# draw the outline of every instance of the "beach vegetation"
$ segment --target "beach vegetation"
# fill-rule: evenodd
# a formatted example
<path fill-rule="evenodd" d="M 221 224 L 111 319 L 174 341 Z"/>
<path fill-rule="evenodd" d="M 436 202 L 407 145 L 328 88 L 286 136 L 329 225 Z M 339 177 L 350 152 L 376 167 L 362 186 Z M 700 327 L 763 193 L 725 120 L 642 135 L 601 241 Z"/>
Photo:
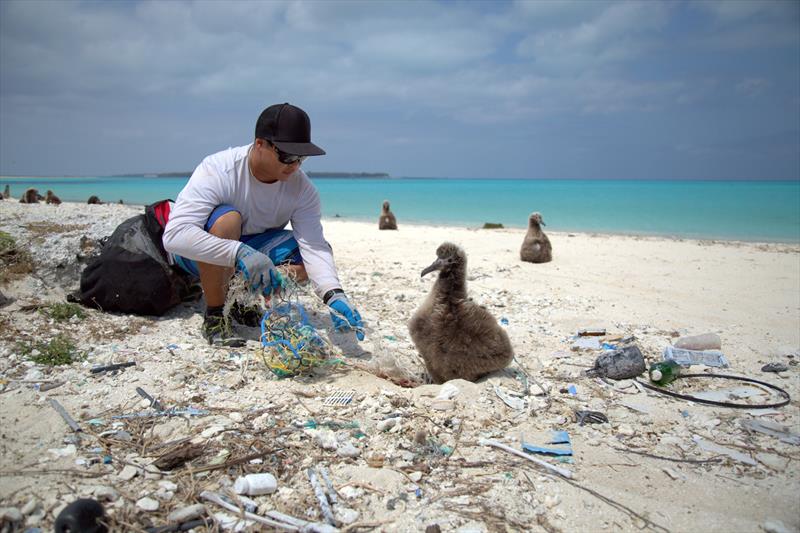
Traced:
<path fill-rule="evenodd" d="M 19 246 L 15 239 L 8 233 L 0 231 L 0 284 L 5 284 L 11 281 L 21 278 L 34 271 L 34 264 L 31 255 L 29 251 Z"/>
<path fill-rule="evenodd" d="M 78 349 L 74 341 L 68 335 L 60 334 L 51 339 L 44 341 L 26 341 L 18 343 L 17 348 L 22 355 L 28 359 L 38 364 L 48 366 L 54 366 L 67 365 L 85 359 L 86 354 Z"/>
<path fill-rule="evenodd" d="M 482 229 L 500 229 L 504 228 L 503 224 L 501 223 L 495 223 L 487 222 L 483 225 Z"/>
<path fill-rule="evenodd" d="M 77 304 L 65 302 L 58 302 L 56 303 L 50 304 L 40 309 L 41 312 L 50 318 L 59 321 L 65 321 L 75 317 L 81 321 L 86 316 L 82 307 Z"/>

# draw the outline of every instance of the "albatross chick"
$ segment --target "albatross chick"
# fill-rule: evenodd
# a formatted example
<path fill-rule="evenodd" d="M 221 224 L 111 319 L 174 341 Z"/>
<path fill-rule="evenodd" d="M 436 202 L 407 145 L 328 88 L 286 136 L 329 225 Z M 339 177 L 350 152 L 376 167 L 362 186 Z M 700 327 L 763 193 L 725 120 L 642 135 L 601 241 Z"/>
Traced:
<path fill-rule="evenodd" d="M 425 364 L 427 370 L 434 382 L 441 383 L 454 379 L 463 379 L 473 381 L 485 375 L 506 367 L 513 357 L 513 351 L 507 333 L 487 310 L 467 297 L 466 280 L 466 255 L 463 250 L 454 244 L 445 242 L 436 250 L 437 260 L 421 272 L 421 277 L 438 269 L 438 278 L 427 298 L 414 314 L 409 323 L 410 335 Z"/>
<path fill-rule="evenodd" d="M 381 214 L 379 218 L 379 230 L 397 230 L 397 223 L 395 215 L 391 212 L 390 207 L 389 201 L 384 201 L 382 206 L 382 210 Z"/>
<path fill-rule="evenodd" d="M 552 247 L 548 237 L 542 230 L 541 226 L 546 225 L 543 221 L 541 214 L 537 212 L 530 214 L 528 229 L 520 250 L 520 257 L 522 261 L 537 263 L 545 263 L 552 261 Z"/>

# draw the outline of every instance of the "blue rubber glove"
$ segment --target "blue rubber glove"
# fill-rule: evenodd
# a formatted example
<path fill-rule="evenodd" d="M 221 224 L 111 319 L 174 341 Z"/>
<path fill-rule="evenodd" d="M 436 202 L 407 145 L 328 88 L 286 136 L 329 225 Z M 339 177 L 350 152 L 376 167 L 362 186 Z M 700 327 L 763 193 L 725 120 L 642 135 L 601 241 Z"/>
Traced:
<path fill-rule="evenodd" d="M 351 329 L 355 329 L 356 336 L 359 341 L 364 340 L 363 323 L 359 312 L 351 305 L 346 296 L 342 293 L 337 293 L 328 302 L 328 306 L 333 310 L 330 314 L 334 327 L 337 331 L 347 331 Z"/>
<path fill-rule="evenodd" d="M 270 258 L 266 255 L 243 243 L 237 251 L 236 260 L 236 270 L 242 273 L 248 282 L 249 289 L 254 292 L 259 292 L 268 295 L 284 286 L 284 279 Z"/>

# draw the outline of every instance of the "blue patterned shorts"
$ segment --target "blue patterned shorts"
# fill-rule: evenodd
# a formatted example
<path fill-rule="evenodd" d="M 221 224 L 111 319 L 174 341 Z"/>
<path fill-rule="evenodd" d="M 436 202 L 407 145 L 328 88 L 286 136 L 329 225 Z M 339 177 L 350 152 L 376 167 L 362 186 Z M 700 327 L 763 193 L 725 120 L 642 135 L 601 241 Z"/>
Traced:
<path fill-rule="evenodd" d="M 302 259 L 297 242 L 293 236 L 293 231 L 276 228 L 258 234 L 242 235 L 239 240 L 259 251 L 268 255 L 274 264 L 302 264 Z M 199 278 L 199 272 L 196 261 L 173 254 L 172 258 L 175 264 L 188 273 Z M 207 232 L 221 216 L 232 211 L 239 212 L 232 206 L 224 204 L 214 209 L 204 227 Z"/>

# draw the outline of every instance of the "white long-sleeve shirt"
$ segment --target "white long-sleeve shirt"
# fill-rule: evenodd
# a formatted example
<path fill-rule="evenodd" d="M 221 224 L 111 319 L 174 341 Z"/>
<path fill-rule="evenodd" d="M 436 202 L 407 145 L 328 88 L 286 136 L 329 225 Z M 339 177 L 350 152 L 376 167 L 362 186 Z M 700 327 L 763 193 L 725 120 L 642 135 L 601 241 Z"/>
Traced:
<path fill-rule="evenodd" d="M 235 207 L 242 216 L 242 235 L 263 233 L 266 229 L 283 228 L 290 222 L 308 275 L 318 296 L 340 286 L 331 249 L 324 238 L 321 220 L 321 206 L 318 192 L 304 172 L 299 168 L 286 180 L 269 184 L 258 181 L 249 171 L 248 156 L 252 144 L 225 150 L 206 157 L 195 170 L 186 186 L 179 194 L 173 207 L 163 237 L 163 244 L 166 251 L 197 261 L 223 266 L 234 266 L 237 251 L 240 245 L 238 241 L 219 238 L 205 231 L 204 226 L 214 208 L 225 203 Z"/>

